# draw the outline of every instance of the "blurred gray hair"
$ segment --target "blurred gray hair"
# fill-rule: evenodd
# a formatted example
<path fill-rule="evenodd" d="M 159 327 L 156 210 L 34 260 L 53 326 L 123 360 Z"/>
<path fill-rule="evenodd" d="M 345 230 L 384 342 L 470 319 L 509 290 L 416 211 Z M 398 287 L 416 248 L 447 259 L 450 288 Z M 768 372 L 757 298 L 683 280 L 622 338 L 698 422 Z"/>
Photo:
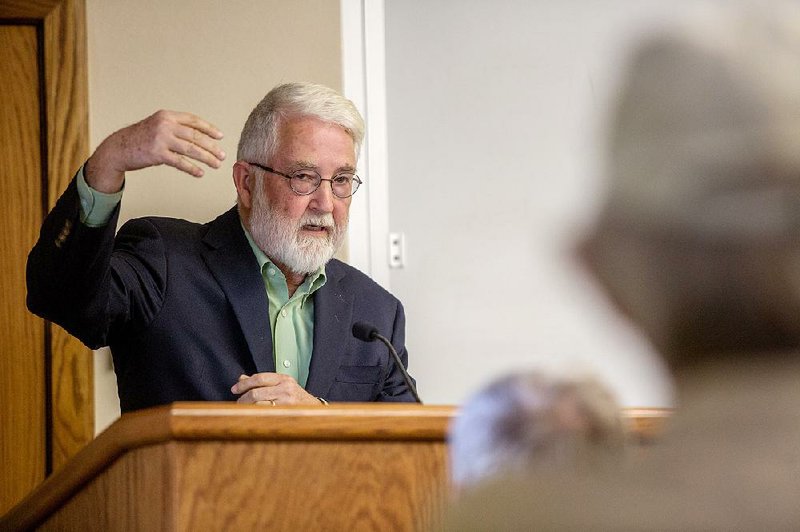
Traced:
<path fill-rule="evenodd" d="M 751 240 L 797 236 L 800 226 L 800 14 L 797 7 L 772 3 L 745 9 L 711 9 L 677 31 L 652 36 L 638 51 L 630 64 L 610 136 L 609 164 L 610 192 L 605 212 L 611 223 L 634 225 L 641 229 L 713 239 Z"/>
<path fill-rule="evenodd" d="M 464 488 L 505 473 L 518 473 L 531 470 L 595 467 L 621 455 L 624 444 L 625 435 L 618 405 L 609 391 L 593 379 L 567 379 L 549 378 L 538 372 L 507 376 L 494 381 L 470 397 L 463 405 L 450 428 L 449 445 L 452 478 L 456 487 Z"/>
<path fill-rule="evenodd" d="M 352 137 L 355 147 L 355 157 L 359 155 L 365 129 L 363 118 L 353 103 L 329 87 L 309 82 L 294 82 L 280 85 L 272 89 L 251 112 L 243 128 L 237 150 L 237 160 L 267 163 L 275 153 L 277 149 L 278 134 L 282 121 L 291 117 L 310 116 L 342 127 Z"/>

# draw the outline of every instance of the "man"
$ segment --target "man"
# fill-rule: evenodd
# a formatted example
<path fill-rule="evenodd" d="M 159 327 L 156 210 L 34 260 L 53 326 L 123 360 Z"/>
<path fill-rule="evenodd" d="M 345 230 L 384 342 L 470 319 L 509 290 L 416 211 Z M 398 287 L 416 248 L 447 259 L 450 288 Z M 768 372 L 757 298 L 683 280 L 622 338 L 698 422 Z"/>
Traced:
<path fill-rule="evenodd" d="M 477 492 L 455 511 L 452 530 L 797 530 L 800 526 L 800 217 L 800 14 L 771 5 L 770 10 L 718 16 L 652 39 L 638 50 L 624 84 L 610 140 L 610 192 L 605 209 L 585 248 L 588 262 L 622 310 L 647 333 L 673 370 L 679 402 L 669 435 L 638 466 L 617 473 L 586 476 L 563 475 L 510 480 Z"/>
<path fill-rule="evenodd" d="M 161 111 L 104 139 L 44 221 L 40 237 L 28 259 L 28 306 L 36 314 L 56 322 L 91 347 L 111 346 L 123 412 L 181 400 L 226 400 L 269 405 L 318 404 L 330 401 L 413 401 L 399 370 L 381 344 L 358 341 L 350 334 L 353 322 L 367 321 L 389 337 L 407 365 L 402 304 L 359 271 L 332 258 L 346 234 L 350 202 L 361 181 L 354 173 L 363 133 L 363 120 L 351 102 L 329 88 L 305 82 L 277 86 L 253 109 L 242 132 L 232 178 L 237 190 L 237 206 L 205 225 L 154 217 L 131 220 L 114 237 L 123 185 L 128 172 L 165 163 L 198 178 L 204 174 L 198 162 L 217 169 L 225 157 L 217 142 L 223 133 L 206 121 L 191 114 Z"/>

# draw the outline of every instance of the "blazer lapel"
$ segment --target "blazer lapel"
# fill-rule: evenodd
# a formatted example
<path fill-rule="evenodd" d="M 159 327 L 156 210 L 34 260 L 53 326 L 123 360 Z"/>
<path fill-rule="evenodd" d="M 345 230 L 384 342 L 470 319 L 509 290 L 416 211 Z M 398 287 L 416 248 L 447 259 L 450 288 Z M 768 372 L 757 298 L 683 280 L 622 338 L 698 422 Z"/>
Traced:
<path fill-rule="evenodd" d="M 275 372 L 275 367 L 269 318 L 268 300 L 263 280 L 258 271 L 258 265 L 241 227 L 238 213 L 235 207 L 210 223 L 208 232 L 202 240 L 206 246 L 202 253 L 205 262 L 226 295 L 241 328 L 258 372 Z"/>
<path fill-rule="evenodd" d="M 341 288 L 340 281 L 344 274 L 332 261 L 325 270 L 329 281 L 314 294 L 314 343 L 306 390 L 313 395 L 323 397 L 327 394 L 333 383 L 341 361 L 347 341 L 352 335 L 351 330 L 353 303 L 353 296 L 344 294 Z"/>

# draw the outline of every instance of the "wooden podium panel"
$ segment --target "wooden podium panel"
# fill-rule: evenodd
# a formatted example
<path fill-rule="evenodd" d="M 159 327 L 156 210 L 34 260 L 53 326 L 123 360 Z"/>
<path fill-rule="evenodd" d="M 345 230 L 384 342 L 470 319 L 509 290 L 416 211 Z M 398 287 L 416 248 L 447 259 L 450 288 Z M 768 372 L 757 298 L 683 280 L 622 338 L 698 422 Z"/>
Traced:
<path fill-rule="evenodd" d="M 216 403 L 179 403 L 125 415 L 0 521 L 0 528 L 59 530 L 423 530 L 435 529 L 447 498 L 446 429 L 455 410 L 451 407 L 387 404 L 361 404 L 308 407 L 258 407 Z"/>
<path fill-rule="evenodd" d="M 176 403 L 167 406 L 126 414 L 1 519 L 0 530 L 85 530 L 89 531 L 278 530 L 304 531 L 309 530 L 438 530 L 449 495 L 446 440 L 447 429 L 456 411 L 454 407 L 407 404 L 342 404 L 307 407 L 267 407 L 238 405 L 230 403 Z M 635 442 L 648 443 L 657 440 L 671 411 L 664 409 L 628 409 L 622 412 Z"/>

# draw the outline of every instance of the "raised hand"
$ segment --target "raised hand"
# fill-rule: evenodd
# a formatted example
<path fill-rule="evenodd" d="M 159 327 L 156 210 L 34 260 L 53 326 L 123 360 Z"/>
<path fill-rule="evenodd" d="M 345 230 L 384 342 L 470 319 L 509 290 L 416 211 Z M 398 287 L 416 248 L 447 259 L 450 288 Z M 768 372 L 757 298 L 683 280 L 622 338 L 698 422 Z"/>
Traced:
<path fill-rule="evenodd" d="M 101 192 L 110 193 L 119 191 L 123 184 L 126 172 L 164 164 L 174 167 L 195 177 L 202 177 L 204 170 L 194 162 L 202 163 L 213 168 L 219 168 L 226 155 L 216 142 L 223 137 L 222 132 L 210 123 L 195 115 L 189 113 L 161 110 L 139 122 L 115 132 L 104 140 L 84 166 L 84 176 L 89 186 Z"/>

